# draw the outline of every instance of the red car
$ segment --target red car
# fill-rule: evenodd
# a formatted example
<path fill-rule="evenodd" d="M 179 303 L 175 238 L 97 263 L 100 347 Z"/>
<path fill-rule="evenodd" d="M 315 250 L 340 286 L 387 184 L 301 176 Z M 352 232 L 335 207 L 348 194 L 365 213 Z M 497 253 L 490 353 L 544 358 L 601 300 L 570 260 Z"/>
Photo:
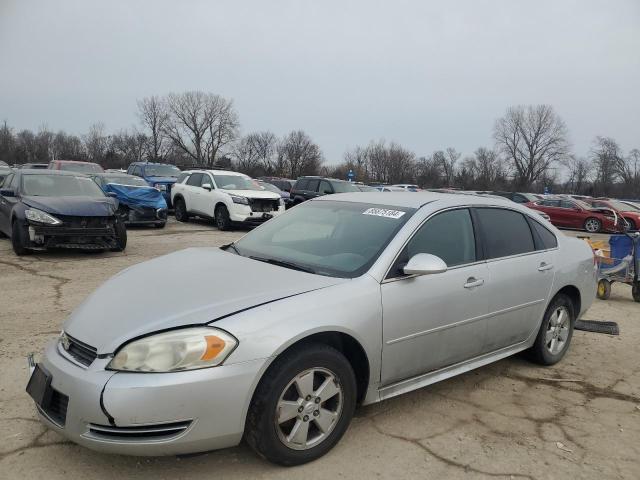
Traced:
<path fill-rule="evenodd" d="M 49 163 L 49 169 L 71 171 L 79 173 L 103 173 L 104 171 L 100 165 L 96 163 L 80 161 L 64 160 L 54 160 Z"/>
<path fill-rule="evenodd" d="M 606 231 L 615 232 L 620 231 L 616 217 L 612 211 L 607 207 L 601 208 L 596 208 L 582 201 L 566 198 L 547 198 L 534 202 L 527 203 L 527 207 L 546 213 L 550 218 L 551 223 L 560 228 L 569 228 L 585 230 L 590 233 L 596 233 L 602 231 Z"/>
<path fill-rule="evenodd" d="M 609 208 L 617 211 L 619 215 L 623 217 L 628 229 L 631 230 L 638 230 L 640 227 L 640 209 L 635 208 L 628 204 L 613 199 L 603 198 L 598 198 L 596 199 L 590 199 L 585 202 L 589 203 L 592 207 L 599 208 Z"/>

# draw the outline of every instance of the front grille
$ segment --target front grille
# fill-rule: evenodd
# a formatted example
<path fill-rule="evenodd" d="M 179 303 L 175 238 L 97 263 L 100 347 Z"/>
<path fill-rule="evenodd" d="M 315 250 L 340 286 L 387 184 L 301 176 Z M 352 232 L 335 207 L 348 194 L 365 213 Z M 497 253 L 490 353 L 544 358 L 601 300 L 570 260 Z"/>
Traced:
<path fill-rule="evenodd" d="M 68 341 L 68 348 L 65 349 L 67 353 L 77 361 L 82 364 L 86 366 L 90 366 L 97 356 L 97 349 L 86 344 L 66 334 L 65 334 Z"/>
<path fill-rule="evenodd" d="M 270 212 L 278 209 L 279 205 L 279 200 L 265 199 L 255 199 L 249 198 L 249 204 L 253 212 Z"/>
<path fill-rule="evenodd" d="M 66 420 L 67 410 L 69 398 L 65 395 L 52 388 L 52 395 L 49 404 L 43 410 L 46 415 L 59 426 L 64 427 Z"/>
<path fill-rule="evenodd" d="M 63 223 L 62 227 L 65 227 L 73 229 L 108 229 L 113 227 L 114 217 L 100 216 L 95 217 L 91 216 L 57 216 Z"/>
<path fill-rule="evenodd" d="M 126 427 L 109 426 L 94 424 L 89 424 L 89 435 L 98 439 L 126 441 L 163 440 L 178 436 L 188 429 L 193 421 L 184 421 L 160 424 L 132 426 Z"/>

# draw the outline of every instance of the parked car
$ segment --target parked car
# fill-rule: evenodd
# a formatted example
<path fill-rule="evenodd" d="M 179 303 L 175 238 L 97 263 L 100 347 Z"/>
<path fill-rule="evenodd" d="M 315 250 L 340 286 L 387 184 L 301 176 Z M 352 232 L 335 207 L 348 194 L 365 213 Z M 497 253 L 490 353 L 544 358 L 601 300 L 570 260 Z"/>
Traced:
<path fill-rule="evenodd" d="M 539 196 L 530 193 L 516 192 L 492 191 L 494 192 L 489 192 L 490 194 L 504 197 L 517 203 L 524 204 L 537 201 L 541 199 Z"/>
<path fill-rule="evenodd" d="M 316 176 L 306 176 L 298 178 L 290 193 L 293 200 L 294 204 L 299 204 L 309 199 L 328 194 L 354 192 L 359 192 L 358 188 L 350 182 L 342 180 Z"/>
<path fill-rule="evenodd" d="M 606 198 L 600 198 L 596 199 L 589 199 L 584 201 L 595 208 L 605 208 L 615 210 L 622 218 L 625 223 L 626 228 L 629 230 L 638 230 L 640 227 L 640 209 L 634 207 L 624 202 L 618 200 Z"/>
<path fill-rule="evenodd" d="M 48 169 L 69 171 L 81 173 L 100 173 L 104 172 L 103 168 L 99 164 L 91 162 L 80 161 L 64 160 L 54 160 L 49 163 Z"/>
<path fill-rule="evenodd" d="M 90 176 L 106 194 L 115 195 L 119 202 L 118 214 L 123 222 L 127 225 L 152 225 L 158 228 L 164 228 L 167 220 L 167 205 L 161 192 L 157 189 L 148 185 L 146 181 L 139 177 L 117 172 L 118 173 L 97 173 Z"/>
<path fill-rule="evenodd" d="M 396 184 L 391 186 L 395 187 L 403 189 L 403 190 L 415 192 L 420 190 L 420 186 L 413 184 Z"/>
<path fill-rule="evenodd" d="M 127 241 L 126 227 L 116 216 L 118 201 L 108 196 L 87 176 L 71 172 L 48 170 L 24 170 L 20 169 L 8 175 L 0 190 L 0 232 L 10 238 L 14 252 L 18 255 L 28 254 L 33 250 L 41 250 L 53 248 L 124 251 Z"/>
<path fill-rule="evenodd" d="M 26 164 L 22 164 L 17 167 L 19 169 L 48 169 L 49 165 L 48 164 L 34 163 L 24 163 Z"/>
<path fill-rule="evenodd" d="M 257 180 L 259 186 L 265 190 L 270 191 L 279 195 L 282 199 L 286 209 L 293 205 L 293 202 L 290 196 L 289 192 L 282 190 L 275 185 L 265 181 L 261 180 Z"/>
<path fill-rule="evenodd" d="M 285 211 L 284 202 L 279 194 L 262 189 L 254 180 L 244 174 L 225 170 L 204 170 L 187 172 L 180 183 L 175 184 L 172 192 L 176 221 L 187 222 L 191 216 L 197 216 L 213 219 L 220 230 L 229 230 L 236 224 L 257 225 L 279 215 Z"/>
<path fill-rule="evenodd" d="M 243 439 L 263 457 L 286 466 L 309 462 L 328 452 L 345 433 L 357 405 L 376 403 L 524 351 L 538 363 L 549 366 L 561 360 L 569 348 L 576 319 L 592 304 L 597 284 L 593 253 L 587 242 L 564 235 L 527 208 L 505 200 L 479 196 L 418 193 L 408 195 L 359 192 L 327 196 L 305 202 L 225 247 L 189 248 L 130 267 L 102 285 L 64 323 L 61 337 L 49 344 L 40 362 L 34 366 L 27 390 L 37 404 L 40 421 L 66 438 L 97 451 L 135 455 L 171 455 L 231 447 Z M 177 295 L 167 295 L 167 272 Z"/>
<path fill-rule="evenodd" d="M 171 197 L 172 199 L 171 190 L 181 172 L 175 165 L 157 163 L 135 162 L 130 164 L 127 170 L 128 174 L 137 176 L 143 178 L 149 185 L 158 189 L 162 194 L 169 208 L 172 208 Z"/>
<path fill-rule="evenodd" d="M 259 177 L 258 179 L 276 186 L 281 190 L 290 193 L 291 189 L 295 183 L 295 180 L 285 178 L 277 177 Z"/>
<path fill-rule="evenodd" d="M 398 192 L 407 191 L 404 189 L 399 187 L 391 186 L 377 186 L 379 187 L 375 187 L 375 189 L 381 192 Z"/>
<path fill-rule="evenodd" d="M 550 218 L 551 223 L 558 227 L 578 229 L 585 230 L 590 233 L 596 233 L 602 231 L 615 232 L 620 231 L 619 220 L 616 213 L 609 209 L 595 208 L 579 200 L 575 200 L 566 198 L 547 198 L 533 202 L 527 203 L 526 206 L 532 209 L 541 211 L 547 214 Z"/>

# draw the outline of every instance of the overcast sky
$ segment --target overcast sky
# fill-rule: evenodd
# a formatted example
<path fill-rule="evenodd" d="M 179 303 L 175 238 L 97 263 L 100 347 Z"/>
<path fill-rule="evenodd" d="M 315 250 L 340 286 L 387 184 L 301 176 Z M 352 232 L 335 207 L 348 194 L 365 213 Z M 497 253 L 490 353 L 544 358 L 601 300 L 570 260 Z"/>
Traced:
<path fill-rule="evenodd" d="M 0 120 L 6 119 L 12 127 L 37 129 L 42 124 L 80 134 L 92 123 L 102 121 L 110 132 L 136 124 L 136 99 L 149 95 L 200 89 L 234 99 L 244 133 L 268 129 L 279 135 L 301 128 L 320 144 L 328 163 L 341 162 L 344 150 L 380 138 L 397 141 L 422 156 L 451 145 L 467 155 L 479 146 L 490 146 L 493 123 L 509 105 L 551 103 L 567 124 L 576 153 L 587 153 L 596 134 L 615 137 L 626 151 L 640 145 L 640 0 L 564 1 L 484 1 L 262 0 L 258 1 L 58 0 L 54 1 L 0 0 Z"/>

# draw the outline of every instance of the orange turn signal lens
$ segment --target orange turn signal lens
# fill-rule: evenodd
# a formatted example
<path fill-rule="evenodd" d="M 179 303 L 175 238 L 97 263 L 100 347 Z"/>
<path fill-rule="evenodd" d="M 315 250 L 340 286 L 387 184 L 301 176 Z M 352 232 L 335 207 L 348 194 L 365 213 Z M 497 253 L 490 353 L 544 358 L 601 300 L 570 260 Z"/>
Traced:
<path fill-rule="evenodd" d="M 226 344 L 224 340 L 214 335 L 206 336 L 205 337 L 207 344 L 206 350 L 203 354 L 200 359 L 201 360 L 205 361 L 214 359 L 224 349 Z"/>

